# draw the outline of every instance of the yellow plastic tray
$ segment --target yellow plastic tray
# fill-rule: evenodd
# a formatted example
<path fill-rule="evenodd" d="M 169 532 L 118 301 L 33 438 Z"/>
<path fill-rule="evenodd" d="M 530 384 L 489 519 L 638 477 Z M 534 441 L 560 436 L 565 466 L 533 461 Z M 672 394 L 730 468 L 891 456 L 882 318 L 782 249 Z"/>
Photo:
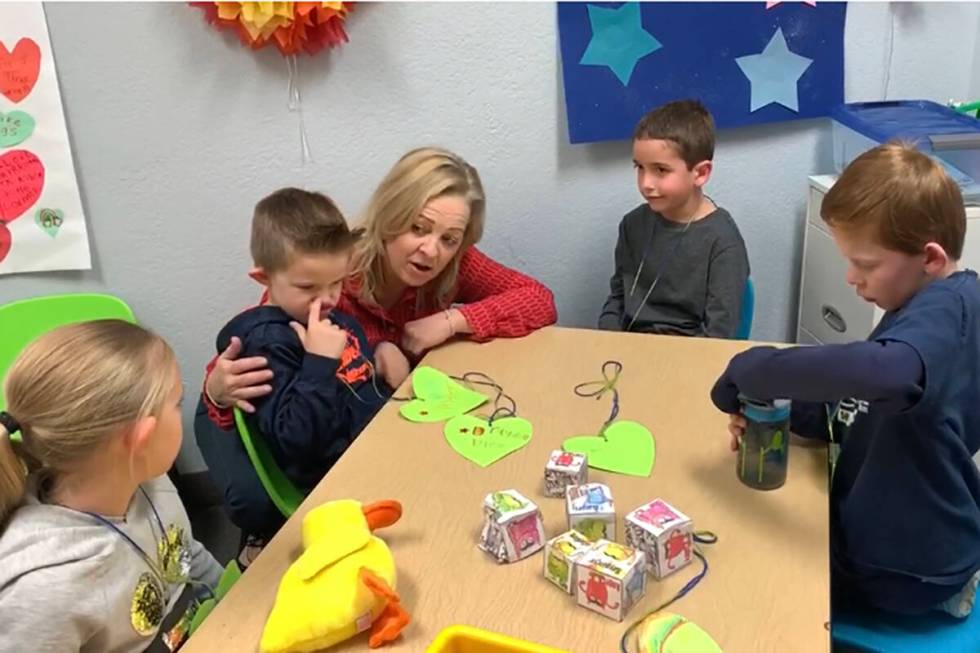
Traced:
<path fill-rule="evenodd" d="M 454 625 L 443 630 L 426 650 L 426 653 L 568 653 L 561 650 L 546 646 L 515 639 L 507 636 L 464 625 Z"/>

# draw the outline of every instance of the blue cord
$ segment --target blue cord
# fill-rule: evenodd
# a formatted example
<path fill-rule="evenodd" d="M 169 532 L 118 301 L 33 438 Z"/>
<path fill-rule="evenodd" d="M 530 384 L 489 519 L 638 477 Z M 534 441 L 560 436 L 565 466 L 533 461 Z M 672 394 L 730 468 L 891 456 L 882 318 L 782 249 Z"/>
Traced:
<path fill-rule="evenodd" d="M 629 636 L 641 622 L 650 616 L 659 612 L 681 599 L 694 589 L 707 574 L 709 566 L 705 557 L 695 548 L 693 553 L 703 564 L 701 571 L 692 578 L 671 598 L 632 623 L 623 634 L 620 641 L 620 653 L 631 653 L 627 647 L 627 641 Z M 718 541 L 717 535 L 710 531 L 699 531 L 693 534 L 693 541 L 701 544 L 712 544 Z"/>

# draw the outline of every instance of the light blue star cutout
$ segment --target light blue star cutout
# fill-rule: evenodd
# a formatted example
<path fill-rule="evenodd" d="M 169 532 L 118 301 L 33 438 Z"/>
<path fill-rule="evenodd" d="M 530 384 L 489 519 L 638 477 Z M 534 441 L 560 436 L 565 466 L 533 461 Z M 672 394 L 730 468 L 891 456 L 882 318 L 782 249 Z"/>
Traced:
<path fill-rule="evenodd" d="M 624 86 L 628 85 L 637 61 L 641 58 L 661 48 L 662 44 L 642 27 L 639 2 L 626 2 L 618 8 L 610 9 L 588 5 L 588 11 L 592 32 L 592 37 L 580 61 L 581 65 L 608 66 Z"/>
<path fill-rule="evenodd" d="M 778 27 L 762 53 L 735 58 L 736 62 L 750 82 L 751 90 L 750 113 L 771 103 L 778 103 L 791 110 L 799 111 L 797 82 L 811 64 L 813 60 L 794 53 L 789 50 L 782 29 Z"/>

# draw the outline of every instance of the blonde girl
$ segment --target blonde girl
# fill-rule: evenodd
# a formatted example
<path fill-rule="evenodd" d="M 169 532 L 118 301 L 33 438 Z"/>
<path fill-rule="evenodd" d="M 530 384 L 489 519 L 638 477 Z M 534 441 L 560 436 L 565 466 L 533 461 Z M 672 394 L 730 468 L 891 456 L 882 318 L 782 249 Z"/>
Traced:
<path fill-rule="evenodd" d="M 191 537 L 189 519 L 167 474 L 180 448 L 182 433 L 180 411 L 182 388 L 175 356 L 164 340 L 138 326 L 117 319 L 66 325 L 37 338 L 22 352 L 9 371 L 4 386 L 7 408 L 0 415 L 0 617 L 0 652 L 45 651 L 144 651 L 182 614 L 192 586 L 215 586 L 222 570 L 213 557 Z"/>

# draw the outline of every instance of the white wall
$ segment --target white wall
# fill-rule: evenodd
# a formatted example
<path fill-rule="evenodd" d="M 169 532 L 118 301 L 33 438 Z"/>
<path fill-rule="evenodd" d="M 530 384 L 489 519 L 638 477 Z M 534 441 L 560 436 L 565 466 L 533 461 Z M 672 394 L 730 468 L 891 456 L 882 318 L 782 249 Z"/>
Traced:
<path fill-rule="evenodd" d="M 0 301 L 59 291 L 100 290 L 118 294 L 132 305 L 141 322 L 164 334 L 177 350 L 191 398 L 200 384 L 216 331 L 232 313 L 256 299 L 259 291 L 247 278 L 247 227 L 255 200 L 285 184 L 324 189 L 353 217 L 388 167 L 409 147 L 433 143 L 457 150 L 480 169 L 489 197 L 489 222 L 483 246 L 492 255 L 541 279 L 555 291 L 563 325 L 592 326 L 604 298 L 618 221 L 637 201 L 627 141 L 574 147 L 567 144 L 553 3 L 419 4 L 359 4 L 348 25 L 351 42 L 338 51 L 300 60 L 305 119 L 315 162 L 301 164 L 297 116 L 287 111 L 286 63 L 275 51 L 252 53 L 204 23 L 201 12 L 184 4 L 47 4 L 47 14 L 90 232 L 95 266 L 91 272 L 0 276 Z M 820 120 L 720 132 L 714 176 L 708 192 L 733 213 L 747 241 L 758 294 L 754 338 L 772 340 L 788 339 L 794 326 L 805 177 L 829 168 L 829 128 Z M 980 73 L 974 66 L 978 8 L 976 4 L 850 4 L 846 34 L 847 100 L 880 99 L 892 12 L 896 18 L 889 98 L 973 99 Z M 184 470 L 201 468 L 194 446 L 186 446 L 180 462 Z M 194 401 L 187 401 L 187 445 Z"/>

